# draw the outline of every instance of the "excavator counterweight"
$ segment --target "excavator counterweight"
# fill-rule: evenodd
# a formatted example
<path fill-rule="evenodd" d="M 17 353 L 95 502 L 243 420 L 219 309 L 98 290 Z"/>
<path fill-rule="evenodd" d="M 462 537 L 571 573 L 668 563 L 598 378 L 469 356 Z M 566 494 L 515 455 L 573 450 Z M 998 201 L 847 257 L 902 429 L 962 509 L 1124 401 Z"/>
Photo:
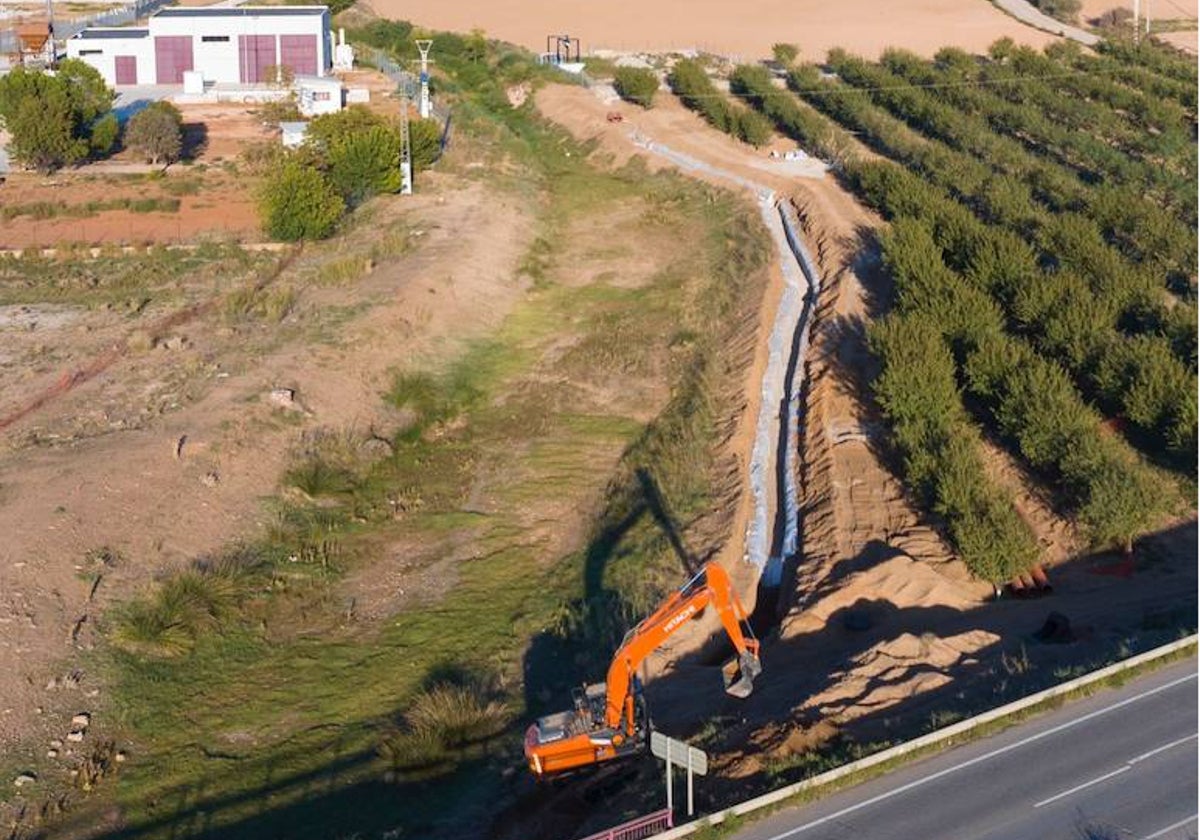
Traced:
<path fill-rule="evenodd" d="M 752 693 L 754 680 L 762 672 L 758 644 L 747 622 L 748 615 L 733 590 L 727 573 L 716 562 L 707 565 L 649 616 L 628 632 L 609 666 L 606 682 L 586 686 L 575 694 L 573 709 L 542 717 L 525 732 L 525 753 L 531 771 L 540 778 L 642 753 L 649 738 L 649 719 L 637 670 L 646 657 L 665 642 L 690 619 L 696 617 L 710 604 L 714 605 L 724 629 L 736 649 L 736 658 L 721 668 L 726 692 L 741 699 Z"/>

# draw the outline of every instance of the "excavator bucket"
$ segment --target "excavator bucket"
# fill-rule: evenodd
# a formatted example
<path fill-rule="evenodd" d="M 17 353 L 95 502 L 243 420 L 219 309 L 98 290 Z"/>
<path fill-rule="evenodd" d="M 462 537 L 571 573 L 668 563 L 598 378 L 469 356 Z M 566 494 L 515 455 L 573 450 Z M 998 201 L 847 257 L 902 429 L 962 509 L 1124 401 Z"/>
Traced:
<path fill-rule="evenodd" d="M 752 693 L 754 680 L 762 671 L 761 661 L 751 652 L 746 652 L 728 662 L 721 668 L 726 692 L 734 697 L 743 698 L 747 697 Z"/>

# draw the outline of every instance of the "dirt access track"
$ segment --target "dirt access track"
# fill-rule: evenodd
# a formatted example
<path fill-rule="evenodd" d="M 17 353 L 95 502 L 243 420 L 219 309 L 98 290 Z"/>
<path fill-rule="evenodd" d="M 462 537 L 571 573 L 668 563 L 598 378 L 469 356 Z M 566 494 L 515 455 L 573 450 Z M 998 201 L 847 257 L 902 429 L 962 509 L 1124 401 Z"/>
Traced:
<path fill-rule="evenodd" d="M 1018 23 L 985 0 L 894 0 L 885 4 L 870 0 L 845 0 L 836 4 L 817 0 L 749 0 L 739 4 L 734 15 L 727 0 L 658 0 L 648 3 L 625 0 L 603 3 L 565 3 L 554 0 L 493 0 L 487 3 L 447 3 L 440 0 L 370 0 L 370 6 L 380 17 L 405 19 L 429 28 L 463 31 L 482 29 L 488 36 L 516 43 L 538 52 L 546 50 L 546 35 L 566 33 L 579 38 L 584 51 L 665 52 L 692 49 L 750 59 L 768 56 L 774 42 L 797 43 L 804 57 L 821 58 L 834 46 L 873 57 L 889 46 L 902 46 L 926 56 L 949 44 L 979 53 L 1001 36 L 1039 48 L 1057 38 Z"/>
<path fill-rule="evenodd" d="M 645 151 L 646 142 L 670 148 L 708 166 L 766 187 L 794 204 L 823 279 L 806 370 L 807 384 L 801 412 L 801 554 L 794 579 L 783 594 L 784 612 L 778 635 L 764 650 L 765 671 L 751 699 L 733 702 L 724 696 L 706 657 L 673 658 L 697 643 L 691 638 L 656 660 L 648 690 L 657 723 L 674 734 L 696 733 L 698 708 L 730 715 L 742 722 L 705 747 L 716 754 L 726 780 L 755 776 L 772 760 L 784 760 L 843 730 L 860 739 L 885 737 L 899 714 L 927 720 L 931 711 L 998 702 L 1031 667 L 1061 667 L 1103 656 L 1120 635 L 1146 628 L 1175 611 L 1195 611 L 1197 533 L 1194 518 L 1175 523 L 1138 548 L 1144 560 L 1128 577 L 1107 575 L 1113 556 L 1086 555 L 1073 527 L 1043 502 L 1033 482 L 1000 448 L 986 449 L 988 469 L 1008 489 L 1039 537 L 1056 591 L 1050 600 L 991 602 L 992 587 L 974 580 L 909 501 L 883 456 L 882 422 L 867 394 L 872 361 L 865 342 L 865 325 L 880 313 L 889 293 L 871 234 L 883 225 L 831 177 L 790 177 L 779 172 L 780 163 L 711 129 L 664 91 L 647 112 L 576 86 L 548 86 L 535 99 L 541 112 L 617 163 Z M 1039 645 L 1033 638 L 1051 610 L 1066 614 L 1078 629 L 1073 645 Z M 780 292 L 776 276 L 760 318 L 769 324 Z M 651 166 L 666 165 L 660 155 L 647 155 Z M 606 119 L 613 110 L 623 115 L 620 123 Z M 688 175 L 721 181 L 685 168 Z"/>

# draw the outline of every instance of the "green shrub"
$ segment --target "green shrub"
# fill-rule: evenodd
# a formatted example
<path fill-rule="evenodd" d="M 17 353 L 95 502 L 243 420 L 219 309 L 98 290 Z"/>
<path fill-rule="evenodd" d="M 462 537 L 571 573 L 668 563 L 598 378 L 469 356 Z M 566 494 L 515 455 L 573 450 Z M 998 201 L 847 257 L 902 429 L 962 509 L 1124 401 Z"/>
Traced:
<path fill-rule="evenodd" d="M 412 160 L 414 172 L 419 172 L 428 168 L 437 160 L 441 152 L 442 129 L 438 122 L 432 119 L 416 119 L 410 121 L 409 129 Z"/>
<path fill-rule="evenodd" d="M 430 774 L 450 765 L 463 750 L 502 731 L 509 719 L 509 710 L 505 704 L 488 696 L 492 693 L 478 685 L 444 683 L 433 686 L 420 693 L 411 703 L 400 725 L 389 730 L 380 741 L 377 751 L 390 768 L 390 772 L 409 778 Z"/>
<path fill-rule="evenodd" d="M 125 145 L 142 156 L 150 164 L 170 164 L 178 159 L 182 149 L 182 115 L 174 105 L 165 101 L 157 101 L 135 114 L 130 120 L 125 131 Z"/>
<path fill-rule="evenodd" d="M 456 747 L 488 737 L 502 729 L 508 714 L 507 708 L 502 702 L 486 699 L 478 687 L 466 685 L 440 684 L 420 693 L 404 715 L 414 732 L 437 736 L 446 746 Z"/>
<path fill-rule="evenodd" d="M 196 569 L 182 572 L 167 580 L 153 596 L 129 602 L 117 609 L 109 637 L 114 645 L 127 653 L 142 657 L 157 658 L 177 658 L 190 652 L 201 634 L 217 630 L 234 605 L 236 571 L 227 566 L 216 570 L 203 571 Z"/>
<path fill-rule="evenodd" d="M 386 117 L 373 111 L 363 104 L 353 104 L 343 110 L 317 116 L 310 121 L 306 133 L 306 142 L 326 153 L 339 143 L 357 134 L 376 128 L 394 128 L 394 123 Z"/>
<path fill-rule="evenodd" d="M 791 43 L 777 43 L 772 45 L 772 54 L 776 62 L 786 67 L 792 65 L 796 60 L 800 53 L 799 47 Z"/>
<path fill-rule="evenodd" d="M 0 124 L 10 133 L 9 151 L 14 160 L 42 171 L 50 171 L 59 167 L 77 163 L 102 147 L 106 132 L 111 133 L 111 125 L 105 121 L 95 147 L 92 142 L 92 133 L 110 111 L 115 95 L 95 69 L 78 59 L 66 59 L 60 62 L 54 74 L 18 66 L 0 77 Z"/>
<path fill-rule="evenodd" d="M 1081 0 L 1033 0 L 1033 4 L 1046 14 L 1059 20 L 1069 23 L 1075 23 L 1082 6 Z"/>
<path fill-rule="evenodd" d="M 659 87 L 659 81 L 657 76 L 651 69 L 632 67 L 617 67 L 614 74 L 614 87 L 621 98 L 645 108 L 651 108 L 653 98 Z"/>
<path fill-rule="evenodd" d="M 322 239 L 332 234 L 345 210 L 345 203 L 329 180 L 318 170 L 289 158 L 265 181 L 259 196 L 259 207 L 264 229 L 271 238 L 287 241 Z"/>
<path fill-rule="evenodd" d="M 400 169 L 401 139 L 397 133 L 388 128 L 378 126 L 338 139 L 329 150 L 330 171 L 329 179 L 351 208 L 375 194 L 398 192 L 402 185 L 402 174 Z"/>
<path fill-rule="evenodd" d="M 284 122 L 302 121 L 303 116 L 299 110 L 296 97 L 292 95 L 281 99 L 263 102 L 257 110 L 258 117 L 265 123 L 276 126 Z"/>
<path fill-rule="evenodd" d="M 91 128 L 90 146 L 93 153 L 102 156 L 109 154 L 115 147 L 120 134 L 120 126 L 115 114 L 110 112 L 102 117 Z"/>
<path fill-rule="evenodd" d="M 736 134 L 740 140 L 756 147 L 760 147 L 770 142 L 773 133 L 771 123 L 760 113 L 750 110 L 744 110 L 736 115 Z"/>

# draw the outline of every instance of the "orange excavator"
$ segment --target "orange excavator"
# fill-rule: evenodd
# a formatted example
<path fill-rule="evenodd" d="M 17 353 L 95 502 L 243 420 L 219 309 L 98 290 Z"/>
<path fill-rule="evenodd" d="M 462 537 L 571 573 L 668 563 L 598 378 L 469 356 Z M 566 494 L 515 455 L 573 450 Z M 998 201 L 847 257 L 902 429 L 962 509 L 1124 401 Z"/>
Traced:
<path fill-rule="evenodd" d="M 667 640 L 689 620 L 697 618 L 712 603 L 738 655 L 722 669 L 726 692 L 741 699 L 751 694 L 754 679 L 762 672 L 758 644 L 747 622 L 748 615 L 731 587 L 728 575 L 721 566 L 712 561 L 656 610 L 626 634 L 608 669 L 606 682 L 591 685 L 576 691 L 573 709 L 539 718 L 525 733 L 525 753 L 530 769 L 538 779 L 641 753 L 649 739 L 649 719 L 637 670 L 645 658 Z"/>

